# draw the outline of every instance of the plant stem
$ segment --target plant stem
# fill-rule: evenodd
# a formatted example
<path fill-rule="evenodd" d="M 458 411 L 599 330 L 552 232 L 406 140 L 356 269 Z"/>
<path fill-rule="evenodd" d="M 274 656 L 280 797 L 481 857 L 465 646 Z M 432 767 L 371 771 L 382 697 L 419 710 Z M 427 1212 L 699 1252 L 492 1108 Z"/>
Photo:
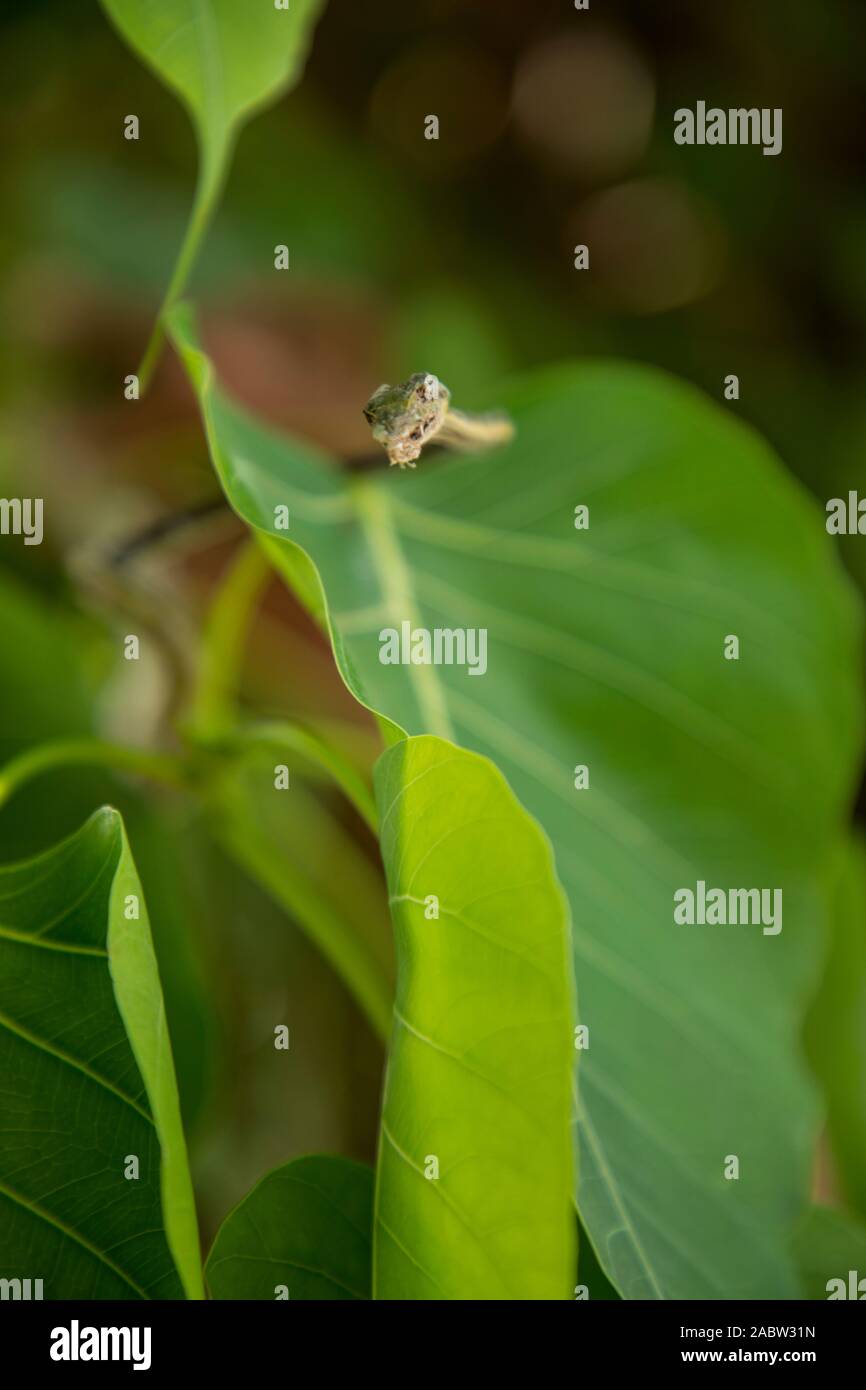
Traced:
<path fill-rule="evenodd" d="M 201 147 L 196 190 L 188 223 L 169 283 L 138 371 L 140 395 L 144 395 L 148 388 L 164 343 L 163 319 L 166 314 L 183 292 L 193 264 L 214 211 L 220 193 L 229 152 L 230 138 L 224 134 L 215 143 L 211 151 Z"/>
<path fill-rule="evenodd" d="M 4 805 L 22 785 L 41 774 L 62 767 L 87 764 L 136 773 L 158 782 L 176 787 L 185 785 L 187 778 L 180 758 L 143 749 L 119 745 L 97 739 L 82 738 L 44 744 L 27 751 L 9 761 L 0 771 L 0 808 Z"/>
<path fill-rule="evenodd" d="M 270 566 L 257 541 L 253 537 L 242 545 L 219 586 L 207 617 L 203 633 L 196 686 L 192 698 L 187 731 L 195 739 L 208 740 L 225 732 L 233 724 L 236 692 L 251 617 L 270 577 Z"/>

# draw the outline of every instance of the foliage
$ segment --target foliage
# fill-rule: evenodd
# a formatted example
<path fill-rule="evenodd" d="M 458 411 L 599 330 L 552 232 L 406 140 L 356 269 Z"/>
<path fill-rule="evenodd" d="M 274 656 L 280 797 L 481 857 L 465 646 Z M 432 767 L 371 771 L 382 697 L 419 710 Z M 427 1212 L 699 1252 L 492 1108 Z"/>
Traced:
<path fill-rule="evenodd" d="M 494 454 L 437 464 L 411 478 L 411 502 L 402 476 L 355 479 L 298 441 L 279 438 L 247 418 L 222 394 L 181 305 L 170 322 L 199 395 L 215 468 L 233 508 L 267 540 L 275 564 L 327 623 L 342 676 L 356 697 L 405 731 L 448 736 L 493 758 L 550 835 L 572 906 L 575 972 L 590 1041 L 580 1084 L 580 1211 L 609 1274 L 627 1297 L 723 1296 L 724 1291 L 794 1293 L 787 1235 L 804 1199 L 813 1135 L 802 1119 L 815 1108 L 807 1076 L 790 1045 L 822 946 L 822 896 L 837 844 L 850 767 L 859 747 L 858 613 L 810 511 L 760 441 L 670 380 L 628 367 L 563 367 L 514 386 L 505 401 L 517 426 L 515 444 Z M 673 926 L 673 893 L 698 881 L 781 887 L 787 916 L 781 934 Z M 405 622 L 430 629 L 457 624 L 488 629 L 491 643 L 482 704 L 465 669 L 380 664 L 378 632 Z M 722 1173 L 726 1154 L 745 1156 L 736 1204 Z M 587 498 L 592 511 L 591 541 L 573 530 L 573 507 Z M 723 645 L 731 630 L 740 636 L 742 660 L 725 663 Z M 280 538 L 274 519 L 280 504 L 291 511 L 291 541 Z M 590 768 L 591 791 L 575 791 L 571 768 Z"/>
<path fill-rule="evenodd" d="M 74 523 L 59 520 L 45 555 L 14 557 L 0 574 L 0 696 L 4 733 L 0 818 L 7 862 L 0 870 L 0 1059 L 11 1102 L 0 1115 L 0 1278 L 52 1273 L 45 1297 L 274 1299 L 568 1298 L 581 1283 L 593 1298 L 826 1298 L 828 1280 L 862 1266 L 864 936 L 863 851 L 846 824 L 862 753 L 861 606 L 841 572 L 813 507 L 761 438 L 701 394 L 659 371 L 608 360 L 554 363 L 578 344 L 657 358 L 714 383 L 731 346 L 720 320 L 662 316 L 649 332 L 537 294 L 486 202 L 492 163 L 461 180 L 443 157 L 422 194 L 404 126 L 391 114 L 394 34 L 377 36 L 370 122 L 403 141 L 398 163 L 357 133 L 355 52 L 347 57 L 339 113 L 322 114 L 305 83 L 282 124 L 252 126 L 226 217 L 203 249 L 240 129 L 301 81 L 321 0 L 242 6 L 227 0 L 102 0 L 117 34 L 188 110 L 200 153 L 194 206 L 139 374 L 146 387 L 167 331 L 192 385 L 217 482 L 245 536 L 188 648 L 171 633 L 179 584 L 149 591 L 144 573 L 66 543 Z M 69 151 L 33 154 L 32 254 L 66 248 L 54 286 L 60 338 L 70 264 L 137 301 L 161 284 L 179 192 L 158 170 L 177 134 L 158 100 L 148 106 L 137 173 Z M 507 407 L 517 430 L 511 446 L 471 458 L 425 454 L 417 474 L 344 465 L 360 441 L 362 389 L 379 353 L 444 375 L 460 405 Z M 194 306 L 178 302 L 203 248 L 202 288 L 237 296 L 283 238 L 292 240 L 295 340 L 287 371 L 239 329 L 231 352 L 203 350 Z M 792 463 L 808 473 L 797 433 L 820 439 L 839 477 L 862 424 L 857 380 L 837 390 L 799 369 L 786 341 L 762 396 L 769 421 L 783 400 Z M 111 464 L 111 494 L 127 502 L 126 473 L 182 505 L 202 487 L 193 429 L 176 431 L 171 385 Z M 781 929 L 677 924 L 673 894 L 700 883 L 778 891 Z M 404 627 L 484 630 L 487 669 L 381 662 L 382 635 Z M 7 367 L 26 401 L 57 378 L 24 274 L 9 297 L 24 348 Z M 294 393 L 293 415 L 331 448 L 265 425 L 226 386 L 246 357 L 257 402 Z M 721 162 L 740 192 L 740 234 L 757 255 L 754 174 Z M 816 1150 L 835 1181 L 850 1211 L 809 1206 Z M 851 208 L 838 262 L 856 282 L 860 210 Z M 133 672 L 116 656 L 122 635 L 144 626 L 145 660 Z M 130 61 L 110 99 L 156 96 Z M 13 418 L 4 481 L 32 439 Z M 520 202 L 553 209 L 559 194 L 517 181 Z M 333 1155 L 284 1159 L 321 1148 L 374 1156 L 376 1169 Z M 692 179 L 707 199 L 724 193 L 704 161 Z M 326 364 L 327 390 L 306 401 L 316 357 Z M 580 213 L 598 217 L 607 197 L 601 176 Z M 604 238 L 597 292 L 622 247 Z M 298 602 L 276 619 L 275 573 Z M 458 126 L 461 71 L 444 46 Z M 424 63 L 415 63 L 409 101 L 425 101 Z M 476 218 L 458 256 L 458 207 Z M 285 1053 L 272 1039 L 282 1018 L 294 1024 Z M 193 1186 L 209 1254 L 202 1271 Z M 789 39 L 810 54 L 816 38 L 801 27 Z M 500 381 L 513 361 L 546 365 Z M 363 374 L 352 369 L 352 342 L 364 342 Z M 82 512 L 97 511 L 81 467 Z M 743 381 L 758 349 L 741 350 Z"/>

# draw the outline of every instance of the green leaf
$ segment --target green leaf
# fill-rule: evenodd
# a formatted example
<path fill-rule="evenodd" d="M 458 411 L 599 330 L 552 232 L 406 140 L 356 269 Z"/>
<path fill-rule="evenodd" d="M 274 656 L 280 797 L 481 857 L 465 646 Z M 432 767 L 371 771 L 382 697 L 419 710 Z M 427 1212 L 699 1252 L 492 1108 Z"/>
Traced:
<path fill-rule="evenodd" d="M 788 1240 L 807 1195 L 818 1106 L 795 1042 L 821 951 L 828 877 L 861 748 L 860 612 L 813 507 L 756 435 L 697 393 L 652 370 L 613 364 L 562 366 L 532 375 L 490 403 L 509 409 L 517 427 L 514 444 L 484 456 L 422 461 L 417 472 L 350 477 L 314 448 L 261 429 L 221 395 L 182 305 L 172 318 L 174 336 L 198 393 L 215 466 L 230 503 L 250 525 L 270 535 L 269 554 L 328 623 L 340 672 L 358 699 L 409 733 L 435 732 L 491 756 L 550 836 L 572 907 L 575 968 L 589 1043 L 581 1068 L 579 1209 L 605 1270 L 625 1297 L 791 1297 L 797 1289 Z M 484 627 L 489 633 L 488 673 L 476 679 L 459 667 L 381 664 L 379 633 L 404 621 L 429 628 Z M 766 936 L 760 926 L 677 926 L 672 895 L 703 880 L 708 887 L 782 889 L 783 930 Z M 291 507 L 291 540 L 277 538 L 273 512 L 279 503 Z M 590 530 L 574 529 L 574 507 L 590 506 Z M 739 636 L 740 660 L 723 659 L 729 634 Z M 573 769 L 589 767 L 589 789 L 575 791 Z M 740 1157 L 739 1181 L 723 1177 L 729 1154 Z"/>
<path fill-rule="evenodd" d="M 271 3 L 239 5 L 236 0 L 115 0 L 102 0 L 103 7 L 127 43 L 184 102 L 195 126 L 200 150 L 199 184 L 188 229 L 163 305 L 163 313 L 181 292 L 215 204 L 237 132 L 251 115 L 294 85 L 301 77 L 314 26 L 325 0 L 292 0 L 288 9 L 278 9 Z M 140 373 L 146 381 L 158 350 L 158 338 L 153 341 Z"/>
<path fill-rule="evenodd" d="M 135 845 L 135 861 L 142 881 L 147 884 L 148 909 L 170 1036 L 184 1131 L 189 1140 L 206 1117 L 221 1063 L 216 993 L 207 949 L 213 938 L 213 899 L 205 862 L 209 846 L 198 816 L 186 804 L 145 795 L 126 795 L 119 799 L 128 836 Z"/>
<path fill-rule="evenodd" d="M 103 6 L 126 41 L 187 106 L 205 151 L 222 150 L 237 127 L 256 111 L 290 88 L 302 72 L 313 26 L 323 6 L 323 0 L 293 0 L 284 11 L 271 4 L 238 5 L 235 0 L 157 0 L 142 4 L 140 0 L 102 0 Z"/>
<path fill-rule="evenodd" d="M 277 1286 L 286 1286 L 290 1300 L 364 1300 L 370 1298 L 373 1173 L 368 1166 L 333 1156 L 309 1156 L 292 1161 L 265 1176 L 224 1220 L 206 1263 L 206 1280 L 213 1299 L 275 1299 Z"/>
<path fill-rule="evenodd" d="M 830 1143 L 846 1199 L 861 1216 L 866 1217 L 866 850 L 860 841 L 850 844 L 838 883 L 830 931 L 829 949 L 820 990 L 807 1019 L 806 1040 L 810 1059 L 823 1088 L 827 1108 Z"/>
<path fill-rule="evenodd" d="M 794 1238 L 794 1249 L 801 1275 L 804 1297 L 811 1300 L 826 1300 L 833 1291 L 838 1295 L 841 1291 L 838 1285 L 827 1288 L 831 1280 L 842 1280 L 845 1287 L 844 1297 L 850 1296 L 849 1283 L 849 1272 L 854 1270 L 856 1284 L 861 1278 L 866 1279 L 866 1228 L 858 1221 L 842 1212 L 826 1207 L 816 1206 L 809 1209 Z"/>
<path fill-rule="evenodd" d="M 43 1278 L 45 1299 L 201 1298 L 202 1286 L 195 1212 L 159 981 L 142 891 L 119 814 L 107 808 L 95 814 L 77 834 L 43 855 L 0 870 L 0 1070 L 5 1100 L 0 1115 L 0 1271 L 4 1278 Z M 139 1177 L 125 1177 L 125 1169 L 131 1156 L 138 1157 Z M 125 916 L 134 896 L 139 906 L 138 919 Z"/>
<path fill-rule="evenodd" d="M 374 1289 L 377 1299 L 538 1299 L 571 1297 L 574 1266 L 573 1170 L 569 1125 L 574 1040 L 568 958 L 567 904 L 556 880 L 550 845 L 491 762 L 435 737 L 405 739 L 382 756 L 376 767 L 375 786 L 381 821 L 381 842 L 397 939 L 398 979 L 380 1133 L 374 1237 Z"/>

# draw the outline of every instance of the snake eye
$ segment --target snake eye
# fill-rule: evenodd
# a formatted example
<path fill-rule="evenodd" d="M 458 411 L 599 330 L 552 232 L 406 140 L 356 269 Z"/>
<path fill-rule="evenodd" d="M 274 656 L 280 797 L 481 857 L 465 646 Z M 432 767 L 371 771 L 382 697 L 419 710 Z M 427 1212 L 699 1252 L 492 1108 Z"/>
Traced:
<path fill-rule="evenodd" d="M 439 379 L 432 374 L 427 373 L 423 375 L 413 394 L 421 401 L 426 402 L 437 399 L 439 390 Z"/>

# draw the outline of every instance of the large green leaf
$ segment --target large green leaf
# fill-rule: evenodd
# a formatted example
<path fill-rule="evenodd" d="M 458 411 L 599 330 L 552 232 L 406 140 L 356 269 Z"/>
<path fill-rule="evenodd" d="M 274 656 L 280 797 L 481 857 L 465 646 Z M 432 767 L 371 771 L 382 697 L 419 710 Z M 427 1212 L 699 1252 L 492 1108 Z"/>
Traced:
<path fill-rule="evenodd" d="M 854 841 L 847 852 L 837 888 L 824 976 L 807 1021 L 807 1045 L 809 1056 L 823 1089 L 827 1107 L 830 1142 L 846 1199 L 866 1219 L 866 851 L 861 841 Z"/>
<path fill-rule="evenodd" d="M 266 1175 L 226 1218 L 217 1235 L 205 1267 L 209 1291 L 215 1299 L 271 1300 L 288 1295 L 290 1300 L 362 1300 L 370 1298 L 373 1173 L 366 1165 L 331 1156 L 312 1156 L 294 1160 Z"/>
<path fill-rule="evenodd" d="M 490 761 L 433 736 L 403 740 L 380 758 L 375 774 L 382 847 L 397 938 L 398 978 L 380 1131 L 374 1239 L 374 1295 L 386 1299 L 567 1298 L 574 1284 L 574 1221 L 571 1203 L 570 1083 L 574 1043 L 568 956 L 567 905 L 554 873 L 550 846 Z"/>
<path fill-rule="evenodd" d="M 42 856 L 0 870 L 0 1073 L 3 1077 L 3 1104 L 0 1108 L 0 1272 L 5 1278 L 44 1279 L 44 1298 L 168 1298 L 203 1295 L 196 1219 L 161 993 L 143 895 L 118 813 L 106 808 L 93 816 L 77 834 Z M 138 1158 L 138 1177 L 132 1176 L 131 1156 Z"/>
<path fill-rule="evenodd" d="M 840 830 L 860 745 L 859 612 L 812 507 L 757 436 L 693 391 L 654 371 L 614 364 L 562 366 L 533 375 L 492 403 L 509 408 L 517 425 L 515 443 L 490 455 L 423 461 L 417 472 L 351 477 L 313 448 L 262 430 L 220 394 L 183 306 L 173 316 L 173 332 L 198 393 L 217 472 L 236 512 L 266 534 L 272 556 L 313 609 L 325 613 L 340 670 L 355 695 L 405 731 L 439 733 L 493 757 L 550 836 L 570 899 L 581 1012 L 590 1034 L 580 1084 L 580 1211 L 605 1269 L 626 1297 L 787 1297 L 797 1292 L 787 1241 L 807 1191 L 817 1105 L 796 1047 L 800 1018 L 821 950 L 829 860 Z M 488 672 L 477 679 L 455 666 L 382 665 L 379 633 L 407 621 L 417 626 L 488 628 Z M 782 889 L 783 930 L 766 936 L 760 926 L 676 926 L 673 893 L 701 880 L 709 886 Z M 278 505 L 291 507 L 290 541 L 274 529 Z M 574 507 L 590 506 L 590 530 L 574 529 Z M 575 791 L 573 768 L 588 765 L 590 788 Z M 723 659 L 728 635 L 740 638 L 739 660 Z M 739 1180 L 723 1177 L 728 1154 L 740 1159 Z"/>

